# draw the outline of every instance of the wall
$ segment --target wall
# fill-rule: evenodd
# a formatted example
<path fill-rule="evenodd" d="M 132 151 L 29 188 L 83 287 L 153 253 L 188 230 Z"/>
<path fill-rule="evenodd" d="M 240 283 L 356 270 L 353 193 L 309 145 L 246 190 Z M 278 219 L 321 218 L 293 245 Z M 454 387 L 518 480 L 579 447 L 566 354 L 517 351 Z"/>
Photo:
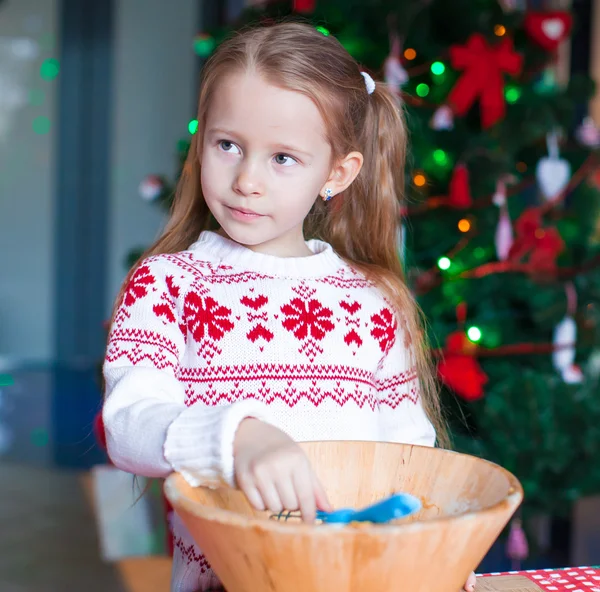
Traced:
<path fill-rule="evenodd" d="M 0 358 L 24 362 L 46 361 L 52 355 L 53 265 L 53 202 L 54 180 L 53 172 L 56 120 L 56 79 L 46 80 L 39 75 L 43 60 L 55 57 L 57 30 L 57 0 L 20 0 L 0 2 Z"/>
<path fill-rule="evenodd" d="M 198 0 L 177 0 L 175 10 L 172 3 L 161 0 L 120 0 L 115 23 L 114 86 L 111 211 L 109 225 L 109 278 L 106 299 L 108 312 L 125 273 L 124 260 L 130 249 L 147 245 L 156 237 L 163 220 L 159 209 L 142 200 L 138 192 L 138 184 L 148 174 L 165 174 L 171 176 L 176 172 L 176 142 L 187 134 L 187 123 L 195 116 L 196 62 L 192 44 L 193 37 L 199 31 Z"/>

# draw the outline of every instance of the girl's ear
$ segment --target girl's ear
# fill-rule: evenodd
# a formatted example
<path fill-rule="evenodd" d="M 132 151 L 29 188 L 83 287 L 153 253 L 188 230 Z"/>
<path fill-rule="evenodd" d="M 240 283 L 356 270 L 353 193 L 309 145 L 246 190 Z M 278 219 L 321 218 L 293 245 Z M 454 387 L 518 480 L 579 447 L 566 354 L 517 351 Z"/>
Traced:
<path fill-rule="evenodd" d="M 335 164 L 332 169 L 330 175 L 325 184 L 322 188 L 320 194 L 324 199 L 328 199 L 344 191 L 357 177 L 362 167 L 364 159 L 362 153 L 354 151 L 350 153 Z"/>

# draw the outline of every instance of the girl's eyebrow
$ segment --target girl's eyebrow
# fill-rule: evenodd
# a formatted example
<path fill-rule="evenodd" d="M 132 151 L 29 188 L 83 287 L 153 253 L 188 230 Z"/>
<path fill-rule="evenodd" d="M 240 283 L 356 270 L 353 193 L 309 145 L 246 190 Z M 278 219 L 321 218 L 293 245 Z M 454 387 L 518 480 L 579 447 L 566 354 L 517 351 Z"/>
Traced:
<path fill-rule="evenodd" d="M 287 144 L 276 144 L 275 147 L 283 152 L 293 152 L 305 155 L 306 156 L 311 156 L 311 153 L 308 152 Z"/>
<path fill-rule="evenodd" d="M 236 133 L 230 130 L 223 128 L 219 127 L 215 127 L 210 129 L 206 132 L 209 134 L 221 134 L 227 136 L 234 136 L 239 137 Z"/>

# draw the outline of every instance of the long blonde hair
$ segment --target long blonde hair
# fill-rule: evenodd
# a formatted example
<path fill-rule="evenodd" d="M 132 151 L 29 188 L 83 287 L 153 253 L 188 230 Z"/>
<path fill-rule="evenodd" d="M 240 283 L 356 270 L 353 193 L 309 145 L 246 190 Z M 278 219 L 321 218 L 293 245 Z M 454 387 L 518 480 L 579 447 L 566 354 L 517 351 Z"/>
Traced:
<path fill-rule="evenodd" d="M 424 408 L 437 433 L 438 445 L 447 445 L 447 433 L 440 409 L 438 386 L 426 341 L 422 314 L 406 284 L 398 249 L 401 203 L 404 191 L 404 172 L 407 143 L 407 133 L 401 106 L 384 84 L 377 84 L 373 93 L 368 95 L 358 64 L 334 37 L 321 35 L 314 27 L 301 23 L 287 22 L 253 28 L 237 33 L 220 45 L 204 66 L 198 108 L 198 131 L 192 143 L 177 187 L 169 221 L 162 236 L 146 251 L 140 260 L 155 254 L 172 253 L 187 249 L 212 224 L 211 214 L 202 194 L 198 153 L 201 149 L 207 112 L 215 89 L 223 76 L 237 70 L 252 70 L 274 85 L 306 95 L 317 105 L 325 122 L 334 160 L 356 150 L 364 155 L 364 164 L 357 178 L 345 192 L 328 203 L 318 200 L 305 222 L 305 238 L 319 238 L 329 243 L 342 258 L 376 284 L 392 304 L 408 338 L 407 344 L 413 353 L 421 386 L 421 395 Z M 129 273 L 117 301 L 121 301 L 125 287 L 139 263 Z"/>

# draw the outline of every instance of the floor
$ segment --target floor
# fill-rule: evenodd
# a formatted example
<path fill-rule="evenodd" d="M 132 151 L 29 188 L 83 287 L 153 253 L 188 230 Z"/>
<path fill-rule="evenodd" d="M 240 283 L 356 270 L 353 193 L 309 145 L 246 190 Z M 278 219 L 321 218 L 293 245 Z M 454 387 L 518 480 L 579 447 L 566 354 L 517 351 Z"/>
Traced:
<path fill-rule="evenodd" d="M 101 560 L 94 507 L 95 503 L 89 468 L 105 461 L 104 455 L 95 444 L 91 428 L 100 400 L 95 370 L 79 371 L 41 368 L 17 373 L 8 381 L 0 374 L 0 388 L 0 592 L 169 592 L 170 560 L 165 557 L 132 559 L 111 563 Z"/>
<path fill-rule="evenodd" d="M 27 467 L 5 463 L 0 463 L 0 575 L 0 591 L 5 592 L 146 592 L 168 592 L 171 562 L 166 558 L 131 559 L 113 564 L 104 563 L 100 558 L 88 475 L 76 472 Z"/>
<path fill-rule="evenodd" d="M 0 591 L 5 592 L 78 592 L 84 590 L 88 592 L 127 592 L 115 567 L 102 563 L 99 558 L 93 510 L 82 488 L 78 473 L 2 463 L 0 467 Z"/>

